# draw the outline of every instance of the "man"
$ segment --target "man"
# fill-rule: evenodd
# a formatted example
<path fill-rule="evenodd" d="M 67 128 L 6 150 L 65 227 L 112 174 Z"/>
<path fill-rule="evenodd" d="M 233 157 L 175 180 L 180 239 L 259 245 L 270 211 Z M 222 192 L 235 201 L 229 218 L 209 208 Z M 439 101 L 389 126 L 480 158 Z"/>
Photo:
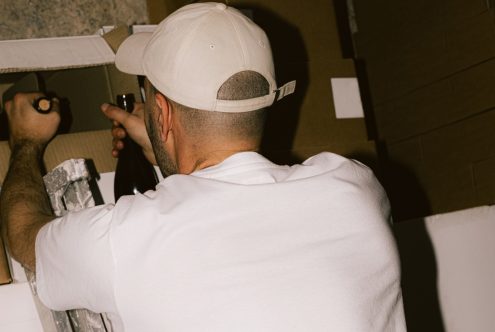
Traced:
<path fill-rule="evenodd" d="M 39 296 L 46 305 L 57 310 L 83 307 L 98 312 L 109 312 L 118 330 L 141 331 L 404 331 L 397 250 L 388 225 L 389 207 L 385 193 L 369 169 L 361 164 L 330 153 L 322 153 L 292 167 L 275 165 L 257 153 L 260 143 L 267 107 L 293 90 L 293 82 L 277 90 L 269 42 L 263 31 L 238 11 L 223 4 L 201 3 L 183 7 L 163 21 L 153 34 L 136 34 L 127 39 L 117 52 L 116 63 L 121 71 L 146 76 L 146 105 L 129 115 L 114 106 L 102 105 L 102 111 L 117 124 L 122 124 L 126 131 L 114 127 L 114 156 L 122 147 L 121 138 L 127 133 L 142 146 L 145 153 L 168 177 L 152 191 L 134 196 L 124 196 L 114 205 L 106 205 L 53 218 L 43 189 L 40 167 L 43 149 L 55 133 L 59 120 L 58 114 L 39 115 L 29 105 L 36 95 L 19 95 L 7 107 L 11 129 L 12 164 L 4 185 L 0 203 L 4 229 L 12 255 L 25 265 L 36 271 Z"/>

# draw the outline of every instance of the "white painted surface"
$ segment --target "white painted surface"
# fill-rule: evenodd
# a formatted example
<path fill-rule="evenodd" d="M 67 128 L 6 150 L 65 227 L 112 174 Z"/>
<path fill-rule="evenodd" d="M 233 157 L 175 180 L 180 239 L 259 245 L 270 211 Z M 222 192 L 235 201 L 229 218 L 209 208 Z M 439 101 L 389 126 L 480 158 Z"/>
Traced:
<path fill-rule="evenodd" d="M 7 285 L 0 286 L 0 331 L 5 332 L 28 332 L 43 331 L 39 315 L 38 314 L 28 282 L 20 282 Z"/>

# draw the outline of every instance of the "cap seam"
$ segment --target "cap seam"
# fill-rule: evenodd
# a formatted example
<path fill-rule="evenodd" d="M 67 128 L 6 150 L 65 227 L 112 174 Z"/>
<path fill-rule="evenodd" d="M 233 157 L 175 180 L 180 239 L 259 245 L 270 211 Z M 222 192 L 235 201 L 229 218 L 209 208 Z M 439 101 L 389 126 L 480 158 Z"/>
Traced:
<path fill-rule="evenodd" d="M 190 47 L 193 37 L 197 35 L 198 27 L 206 18 L 207 16 L 211 14 L 211 12 L 207 12 L 207 15 L 204 15 L 201 19 L 197 21 L 194 28 L 193 32 L 189 34 L 187 42 L 182 44 L 178 54 L 183 54 L 183 50 L 186 46 L 187 43 L 187 47 Z M 175 67 L 174 74 L 174 78 L 175 80 L 178 76 L 178 71 L 183 69 L 183 64 L 185 60 L 185 56 L 181 56 L 180 63 L 176 66 Z"/>
<path fill-rule="evenodd" d="M 239 30 L 237 26 L 231 17 L 231 16 L 226 14 L 226 12 L 223 14 L 226 15 L 228 20 L 233 27 L 234 29 L 236 38 L 238 43 L 241 47 L 242 53 L 241 51 L 242 57 L 242 70 L 245 70 L 246 66 L 246 49 L 244 43 L 242 43 L 242 41 L 239 35 L 240 35 Z M 231 13 L 232 15 L 236 15 L 236 13 Z M 242 16 L 241 19 L 243 19 Z"/>
<path fill-rule="evenodd" d="M 169 82 L 165 83 L 164 87 L 167 88 L 162 90 L 161 88 L 157 87 L 159 91 L 167 95 L 175 90 L 170 86 L 173 86 L 173 81 L 178 79 L 179 71 L 182 70 L 185 59 L 182 55 L 179 60 L 174 67 L 172 78 L 168 78 Z M 202 16 L 195 24 L 194 28 L 191 28 L 191 32 L 187 35 L 187 41 L 181 44 L 179 49 L 176 54 L 184 54 L 183 50 L 191 45 L 192 37 L 197 34 L 198 29 L 197 27 L 205 20 L 207 16 L 212 13 L 208 10 L 207 14 Z M 176 101 L 181 104 L 185 104 L 183 100 L 188 99 L 187 95 L 183 93 L 178 93 L 176 92 L 171 94 L 174 95 L 174 98 L 170 97 L 172 99 L 181 99 Z M 159 82 L 162 81 L 157 77 L 153 77 Z M 153 73 L 153 76 L 156 76 L 156 73 Z M 174 60 L 177 61 L 177 59 Z"/>

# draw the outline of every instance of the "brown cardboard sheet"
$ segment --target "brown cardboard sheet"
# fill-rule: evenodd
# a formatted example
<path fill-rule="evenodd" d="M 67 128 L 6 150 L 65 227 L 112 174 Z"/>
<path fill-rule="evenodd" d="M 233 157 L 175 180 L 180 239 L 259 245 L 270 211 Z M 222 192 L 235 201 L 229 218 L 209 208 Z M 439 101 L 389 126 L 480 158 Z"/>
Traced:
<path fill-rule="evenodd" d="M 416 89 L 424 86 L 494 57 L 495 53 L 495 31 L 493 27 L 493 14 L 488 11 L 453 26 L 436 28 L 435 27 L 425 26 L 416 32 L 413 38 L 405 38 L 399 45 L 404 47 L 389 57 L 392 74 L 391 79 L 394 83 L 389 92 L 389 97 L 398 97 Z"/>
<path fill-rule="evenodd" d="M 390 143 L 427 132 L 473 116 L 495 107 L 495 96 L 491 90 L 495 83 L 495 59 L 488 61 L 467 69 L 449 77 L 419 89 L 395 100 L 375 107 L 379 135 L 383 139 L 387 139 Z"/>
<path fill-rule="evenodd" d="M 471 163 L 466 163 L 462 164 L 456 164 L 449 167 L 445 164 L 436 168 L 427 168 L 422 178 L 422 183 L 429 201 L 432 214 L 448 212 L 477 206 L 481 205 L 476 198 L 476 193 L 473 181 L 472 167 Z"/>
<path fill-rule="evenodd" d="M 481 161 L 495 155 L 495 137 L 494 133 L 495 113 L 495 109 L 476 116 L 429 133 L 422 136 L 423 150 L 424 159 L 429 168 L 434 168 L 440 165 L 444 165 L 450 167 Z"/>
<path fill-rule="evenodd" d="M 474 184 L 476 191 L 476 200 L 481 204 L 485 204 L 489 205 L 495 203 L 495 157 L 492 157 L 473 164 L 473 170 Z"/>
<path fill-rule="evenodd" d="M 299 163 L 321 152 L 329 152 L 338 154 L 348 158 L 355 159 L 365 164 L 376 171 L 378 164 L 376 146 L 375 141 L 347 141 L 345 142 L 335 142 L 327 145 L 302 147 L 288 150 L 282 149 L 263 150 L 262 152 L 266 157 L 275 162 L 281 164 L 288 164 Z"/>
<path fill-rule="evenodd" d="M 476 193 L 476 197 L 477 201 L 481 204 L 485 204 L 490 205 L 495 202 L 495 157 L 492 157 L 485 160 L 477 162 L 473 164 L 474 181 Z"/>
<path fill-rule="evenodd" d="M 315 61 L 309 63 L 305 62 L 279 65 L 277 69 L 279 74 L 278 78 L 283 82 L 293 79 L 297 80 L 296 90 L 294 94 L 273 105 L 270 110 L 262 146 L 265 151 L 310 149 L 315 147 L 338 146 L 357 144 L 361 144 L 368 141 L 367 127 L 364 118 L 348 119 L 336 119 L 332 96 L 331 84 L 330 79 L 336 77 L 355 77 L 354 61 L 346 59 L 341 60 Z"/>
<path fill-rule="evenodd" d="M 389 163 L 396 168 L 389 168 L 390 174 L 398 182 L 404 181 L 403 190 L 408 190 L 412 187 L 406 178 L 398 175 L 407 175 L 409 179 L 414 180 L 420 193 L 427 198 L 430 213 L 439 213 L 487 204 L 494 204 L 493 186 L 495 175 L 493 166 L 495 155 L 495 137 L 493 133 L 493 123 L 495 123 L 495 111 L 492 110 L 425 134 L 388 145 L 388 151 Z"/>
<path fill-rule="evenodd" d="M 362 14 L 363 26 L 356 38 L 359 56 L 366 59 L 369 72 L 370 86 L 375 104 L 379 104 L 404 95 L 410 92 L 495 57 L 495 31 L 493 27 L 493 12 L 486 9 L 486 4 L 480 4 L 478 0 L 474 6 L 470 7 L 471 13 L 457 17 L 458 21 L 443 20 L 446 16 L 442 9 L 436 19 L 423 21 L 429 15 L 430 11 L 419 14 L 416 18 L 416 23 L 408 23 L 401 10 L 390 5 L 375 6 L 374 12 L 381 11 L 388 12 L 390 16 L 397 16 L 398 20 L 388 18 L 376 28 L 365 17 L 375 17 L 369 13 Z M 362 0 L 356 3 L 358 19 L 358 25 L 360 19 L 359 10 Z M 461 10 L 449 3 L 446 7 L 451 11 Z M 421 8 L 415 1 L 414 8 Z M 412 12 L 408 17 L 415 17 Z"/>
<path fill-rule="evenodd" d="M 82 158 L 92 160 L 96 166 L 96 170 L 100 173 L 113 171 L 115 168 L 116 160 L 111 156 L 112 142 L 111 134 L 109 130 L 101 130 L 99 131 L 90 131 L 86 132 L 65 134 L 56 136 L 52 142 L 48 146 L 45 155 L 45 165 L 47 170 L 50 170 L 65 160 L 73 158 Z M 3 182 L 8 169 L 10 154 L 10 149 L 7 142 L 4 141 L 0 143 L 0 182 Z"/>
<path fill-rule="evenodd" d="M 438 151 L 434 160 L 428 159 L 423 155 L 422 137 L 415 137 L 393 145 L 388 148 L 389 156 L 386 169 L 387 187 L 393 206 L 401 220 L 462 209 L 481 205 L 477 197 L 473 176 L 472 162 L 465 160 L 454 163 L 443 162 L 444 152 L 448 155 L 449 151 Z"/>
<path fill-rule="evenodd" d="M 448 80 L 438 82 L 393 101 L 385 104 L 380 107 L 375 108 L 379 135 L 381 139 L 385 139 L 390 143 L 422 133 L 437 128 L 450 119 L 443 117 L 443 112 L 450 110 L 455 106 L 451 88 Z"/>
<path fill-rule="evenodd" d="M 489 10 L 490 8 L 490 2 L 483 0 L 472 0 L 468 1 L 462 0 L 451 0 L 442 2 L 442 14 L 441 18 L 445 25 L 450 25 L 458 23 L 479 15 Z"/>

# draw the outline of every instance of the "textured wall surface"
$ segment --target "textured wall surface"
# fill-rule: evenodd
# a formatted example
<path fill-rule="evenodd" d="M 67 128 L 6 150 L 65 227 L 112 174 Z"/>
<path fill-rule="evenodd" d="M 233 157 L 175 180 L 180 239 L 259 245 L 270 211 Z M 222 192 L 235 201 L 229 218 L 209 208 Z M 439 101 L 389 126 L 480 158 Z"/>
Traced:
<path fill-rule="evenodd" d="M 73 1 L 63 0 L 0 0 L 0 11 L 1 15 L 0 26 L 0 40 L 53 37 L 76 35 L 88 35 L 93 34 L 103 25 L 136 24 L 148 23 L 148 19 L 145 0 L 77 0 Z"/>

